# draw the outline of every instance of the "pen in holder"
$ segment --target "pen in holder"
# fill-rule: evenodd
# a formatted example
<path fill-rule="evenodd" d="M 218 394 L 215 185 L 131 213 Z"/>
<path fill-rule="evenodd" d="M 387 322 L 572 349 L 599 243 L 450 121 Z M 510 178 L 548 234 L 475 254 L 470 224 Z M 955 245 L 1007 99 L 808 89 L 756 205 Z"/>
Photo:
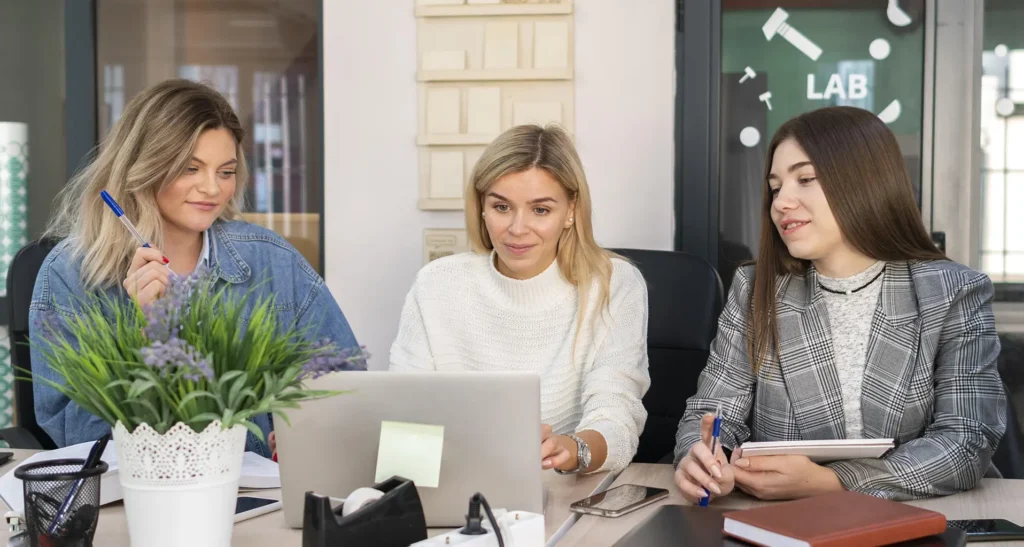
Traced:
<path fill-rule="evenodd" d="M 25 465 L 15 470 L 15 477 L 23 481 L 26 530 L 32 547 L 91 547 L 98 521 L 100 502 L 100 478 L 108 469 L 108 465 L 102 461 L 90 468 L 84 468 L 85 459 L 61 459 Z"/>
<path fill-rule="evenodd" d="M 383 492 L 383 496 L 343 517 L 344 505 L 332 509 L 330 497 L 307 491 L 305 498 L 302 547 L 349 547 L 371 545 L 378 547 L 404 547 L 427 538 L 425 518 L 421 501 L 414 483 L 410 480 L 395 476 L 383 482 L 373 485 L 373 489 Z"/>

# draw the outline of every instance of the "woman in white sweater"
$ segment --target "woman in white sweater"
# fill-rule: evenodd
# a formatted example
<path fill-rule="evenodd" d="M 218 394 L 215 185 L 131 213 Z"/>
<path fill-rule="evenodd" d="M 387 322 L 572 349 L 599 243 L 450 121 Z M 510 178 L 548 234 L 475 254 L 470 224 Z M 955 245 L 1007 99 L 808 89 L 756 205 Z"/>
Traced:
<path fill-rule="evenodd" d="M 399 332 L 390 352 L 390 370 L 533 370 L 541 375 L 542 420 L 541 465 L 565 473 L 624 469 L 633 457 L 647 416 L 641 401 L 649 386 L 647 343 L 648 302 L 645 281 L 633 265 L 598 246 L 593 238 L 590 196 L 583 169 L 569 136 L 559 127 L 520 126 L 512 128 L 493 141 L 475 165 L 466 195 L 466 226 L 473 251 L 436 260 L 421 269 L 404 305 Z"/>

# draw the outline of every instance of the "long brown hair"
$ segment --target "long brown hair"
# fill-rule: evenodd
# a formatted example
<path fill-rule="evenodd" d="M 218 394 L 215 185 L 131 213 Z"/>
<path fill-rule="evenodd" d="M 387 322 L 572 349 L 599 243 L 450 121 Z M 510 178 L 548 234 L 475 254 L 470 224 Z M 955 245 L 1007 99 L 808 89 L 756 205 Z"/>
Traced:
<path fill-rule="evenodd" d="M 592 284 L 596 280 L 598 289 L 594 319 L 608 308 L 610 297 L 610 284 L 613 267 L 611 261 L 616 255 L 600 247 L 593 236 L 591 199 L 584 170 L 569 134 L 560 126 L 552 124 L 545 127 L 526 125 L 512 127 L 492 141 L 475 164 L 465 196 L 465 217 L 468 235 L 472 249 L 478 253 L 488 253 L 494 248 L 486 227 L 481 218 L 484 197 L 492 186 L 502 177 L 536 168 L 546 171 L 563 187 L 570 201 L 575 203 L 574 216 L 575 220 L 558 238 L 556 259 L 560 270 L 567 281 L 576 286 L 578 297 L 577 340 L 582 329 Z"/>
<path fill-rule="evenodd" d="M 755 373 L 766 362 L 770 349 L 779 354 L 776 316 L 778 280 L 787 274 L 805 275 L 811 262 L 792 257 L 771 219 L 772 195 L 768 181 L 776 148 L 787 139 L 794 139 L 810 159 L 827 201 L 846 242 L 857 251 L 875 260 L 894 261 L 940 260 L 947 258 L 934 245 L 924 227 L 900 149 L 893 132 L 875 115 L 859 108 L 841 106 L 825 108 L 802 114 L 788 121 L 777 130 L 767 150 L 764 175 L 761 233 L 748 321 L 748 352 Z"/>
<path fill-rule="evenodd" d="M 163 244 L 163 220 L 156 203 L 156 194 L 183 174 L 187 169 L 198 138 L 205 130 L 226 128 L 235 139 L 237 157 L 235 193 L 222 214 L 222 219 L 234 219 L 240 216 L 248 174 L 242 147 L 244 131 L 230 104 L 217 92 L 208 86 L 181 79 L 172 79 L 152 86 L 132 98 L 117 122 L 99 146 L 96 158 L 72 179 L 58 195 L 56 209 L 45 235 L 57 238 L 74 237 L 73 256 L 82 258 L 82 281 L 87 288 L 117 286 L 127 270 L 138 244 L 101 200 L 100 192 L 105 189 L 112 195 L 145 238 L 159 249 Z"/>

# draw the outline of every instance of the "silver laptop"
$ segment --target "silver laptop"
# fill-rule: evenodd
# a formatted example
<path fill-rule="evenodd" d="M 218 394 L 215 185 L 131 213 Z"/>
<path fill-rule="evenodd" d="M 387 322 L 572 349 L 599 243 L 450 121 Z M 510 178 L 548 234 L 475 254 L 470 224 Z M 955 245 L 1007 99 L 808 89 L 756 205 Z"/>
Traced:
<path fill-rule="evenodd" d="M 417 487 L 428 527 L 456 527 L 464 525 L 469 499 L 476 491 L 484 494 L 491 507 L 543 513 L 540 454 L 540 379 L 534 372 L 402 372 L 370 371 L 366 372 L 339 372 L 308 383 L 309 388 L 351 391 L 341 395 L 302 403 L 302 408 L 288 411 L 291 427 L 279 418 L 275 419 L 284 513 L 287 526 L 301 528 L 306 491 L 342 498 L 357 488 L 374 486 L 382 420 L 445 426 L 438 488 Z"/>

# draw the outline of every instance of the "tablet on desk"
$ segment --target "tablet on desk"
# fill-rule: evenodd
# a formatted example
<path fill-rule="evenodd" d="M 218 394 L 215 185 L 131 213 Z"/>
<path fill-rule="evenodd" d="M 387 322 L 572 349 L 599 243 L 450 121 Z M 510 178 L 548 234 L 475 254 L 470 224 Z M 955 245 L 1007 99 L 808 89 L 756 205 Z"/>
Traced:
<path fill-rule="evenodd" d="M 842 439 L 834 440 L 782 441 L 758 442 L 749 442 L 741 444 L 742 456 L 793 455 L 803 455 L 817 463 L 862 458 L 880 458 L 895 446 L 894 439 Z"/>

